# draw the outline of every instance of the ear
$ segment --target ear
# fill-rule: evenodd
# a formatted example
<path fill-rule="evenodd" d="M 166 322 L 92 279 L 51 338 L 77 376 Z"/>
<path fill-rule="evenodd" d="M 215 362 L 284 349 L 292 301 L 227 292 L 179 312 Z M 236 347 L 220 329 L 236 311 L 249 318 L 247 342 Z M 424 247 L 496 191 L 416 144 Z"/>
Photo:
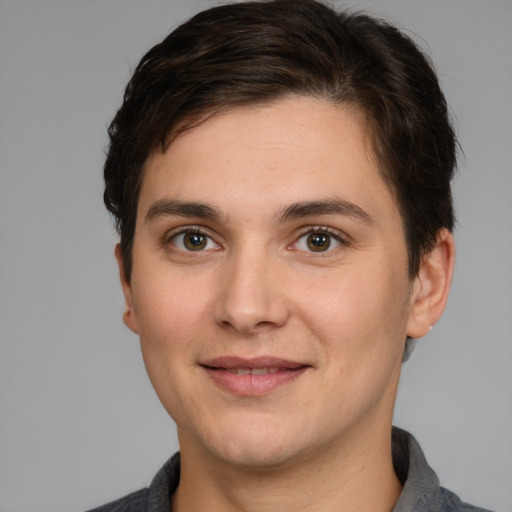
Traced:
<path fill-rule="evenodd" d="M 124 262 L 121 246 L 118 242 L 115 247 L 115 255 L 118 265 L 121 285 L 125 300 L 126 307 L 123 316 L 123 321 L 127 327 L 137 334 L 139 333 L 137 321 L 133 306 L 133 298 L 131 284 L 125 273 Z"/>
<path fill-rule="evenodd" d="M 432 325 L 436 323 L 443 313 L 447 302 L 453 275 L 455 256 L 455 247 L 452 233 L 443 227 L 438 233 L 435 245 L 431 251 L 423 257 L 418 274 L 414 280 L 411 298 L 411 306 L 407 326 L 407 336 L 418 339 L 428 333 Z"/>

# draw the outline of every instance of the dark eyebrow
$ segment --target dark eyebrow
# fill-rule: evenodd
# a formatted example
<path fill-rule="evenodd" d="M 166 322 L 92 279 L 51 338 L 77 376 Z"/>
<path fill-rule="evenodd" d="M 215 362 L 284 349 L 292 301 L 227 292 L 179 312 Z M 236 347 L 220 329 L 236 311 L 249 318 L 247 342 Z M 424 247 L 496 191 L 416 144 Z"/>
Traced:
<path fill-rule="evenodd" d="M 334 199 L 330 200 L 324 200 L 304 202 L 295 203 L 288 206 L 282 211 L 278 217 L 278 221 L 282 223 L 291 220 L 299 219 L 304 217 L 334 214 L 351 217 L 368 223 L 372 222 L 370 215 L 359 206 L 351 202 L 340 199 Z"/>
<path fill-rule="evenodd" d="M 214 221 L 219 221 L 222 216 L 218 209 L 212 206 L 203 203 L 195 202 L 186 202 L 169 199 L 160 199 L 152 204 L 145 216 L 145 222 L 148 222 L 157 217 L 168 216 L 173 216 L 196 217 L 204 219 L 208 219 Z"/>

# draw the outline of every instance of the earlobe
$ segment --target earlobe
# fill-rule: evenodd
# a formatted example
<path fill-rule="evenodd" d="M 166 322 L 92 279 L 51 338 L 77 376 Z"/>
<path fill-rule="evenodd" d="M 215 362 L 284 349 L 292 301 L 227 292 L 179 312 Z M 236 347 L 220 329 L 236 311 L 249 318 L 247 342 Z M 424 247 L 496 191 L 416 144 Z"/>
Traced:
<path fill-rule="evenodd" d="M 435 324 L 441 316 L 445 308 L 447 302 L 453 274 L 455 255 L 455 247 L 452 233 L 448 229 L 443 229 L 438 232 L 436 243 L 432 250 L 423 257 L 418 274 L 414 281 L 411 297 L 411 305 L 407 327 L 407 336 L 414 338 L 419 338 L 427 334 L 430 330 L 431 326 Z"/>
<path fill-rule="evenodd" d="M 133 300 L 131 284 L 125 273 L 123 256 L 121 246 L 118 242 L 115 247 L 115 256 L 118 264 L 120 280 L 125 301 L 125 310 L 123 314 L 123 320 L 126 326 L 135 333 L 139 334 L 138 326 L 133 307 Z"/>

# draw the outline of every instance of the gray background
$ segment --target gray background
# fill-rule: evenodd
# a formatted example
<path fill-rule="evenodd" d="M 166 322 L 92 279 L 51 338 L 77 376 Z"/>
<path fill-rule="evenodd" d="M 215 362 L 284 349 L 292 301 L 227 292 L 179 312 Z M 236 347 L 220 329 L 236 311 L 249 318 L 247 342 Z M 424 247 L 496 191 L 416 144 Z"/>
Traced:
<path fill-rule="evenodd" d="M 189 0 L 0 0 L 0 511 L 5 512 L 80 511 L 144 486 L 177 446 L 174 427 L 154 395 L 144 371 L 137 340 L 121 323 L 123 305 L 113 253 L 116 236 L 102 205 L 102 167 L 106 127 L 119 104 L 124 85 L 141 55 L 180 20 L 213 3 L 209 0 Z M 456 183 L 456 198 L 459 215 L 457 269 L 448 311 L 432 333 L 420 342 L 415 354 L 404 369 L 395 422 L 415 433 L 442 482 L 468 500 L 501 511 L 512 511 L 512 5 L 508 0 L 371 0 L 343 3 L 377 12 L 422 37 L 421 44 L 431 51 L 450 103 L 465 154 Z"/>

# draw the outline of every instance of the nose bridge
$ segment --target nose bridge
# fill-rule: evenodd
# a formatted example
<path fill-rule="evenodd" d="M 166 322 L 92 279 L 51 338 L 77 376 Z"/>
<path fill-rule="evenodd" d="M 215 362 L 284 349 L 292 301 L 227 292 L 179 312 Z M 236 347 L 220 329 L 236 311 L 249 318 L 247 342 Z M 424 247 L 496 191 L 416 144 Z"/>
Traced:
<path fill-rule="evenodd" d="M 251 333 L 268 326 L 282 326 L 288 318 L 288 310 L 280 275 L 280 260 L 262 245 L 255 243 L 244 243 L 231 253 L 227 260 L 215 306 L 215 314 L 217 322 L 225 326 L 230 326 L 240 332 Z"/>

